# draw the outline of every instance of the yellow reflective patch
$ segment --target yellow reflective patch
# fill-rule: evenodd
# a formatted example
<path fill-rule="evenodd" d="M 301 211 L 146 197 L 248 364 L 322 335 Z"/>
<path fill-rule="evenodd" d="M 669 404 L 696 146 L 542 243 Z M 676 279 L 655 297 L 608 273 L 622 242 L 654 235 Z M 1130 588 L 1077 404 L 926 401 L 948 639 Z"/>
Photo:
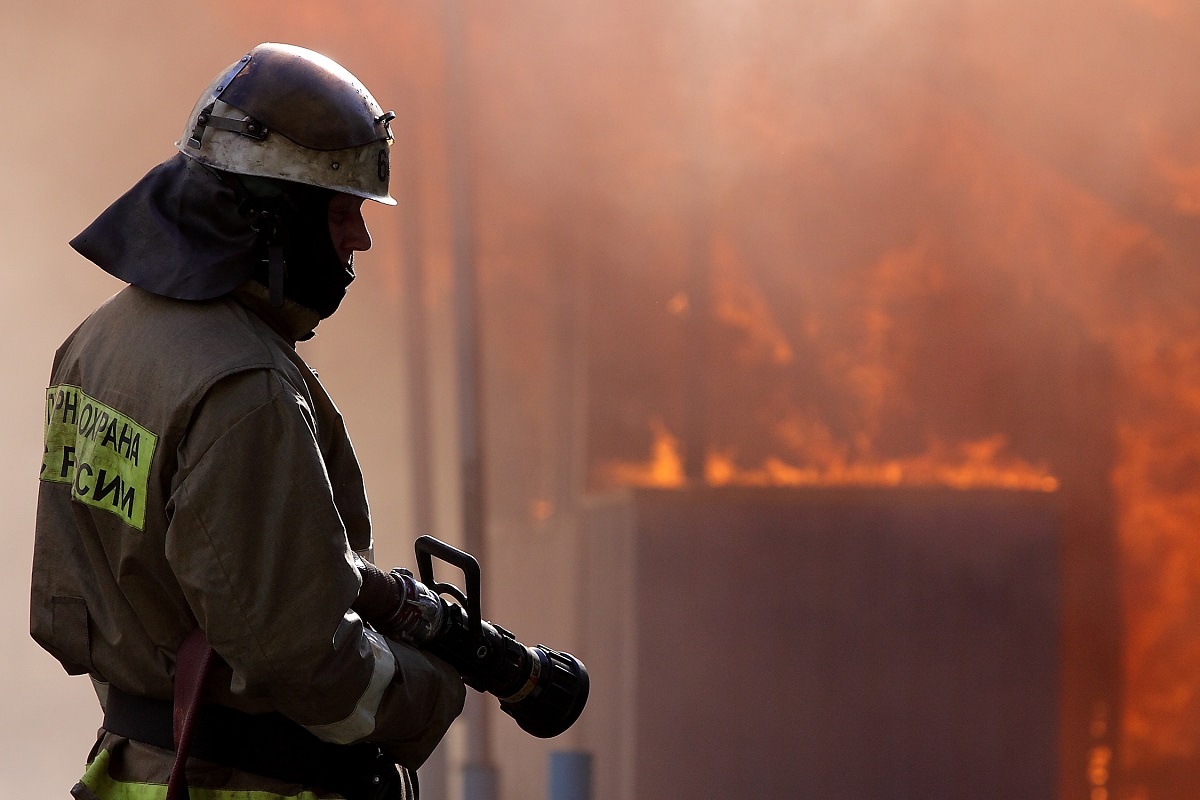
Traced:
<path fill-rule="evenodd" d="M 144 529 L 150 468 L 158 438 L 155 434 L 120 412 L 94 399 L 77 387 L 63 384 L 46 389 L 45 449 L 40 480 L 70 485 L 73 498 L 85 504 L 117 514 L 128 524 L 139 530 Z"/>
<path fill-rule="evenodd" d="M 109 776 L 108 767 L 111 757 L 108 750 L 102 750 L 88 766 L 80 782 L 94 793 L 99 800 L 164 800 L 167 788 L 165 784 L 119 781 Z M 293 795 L 285 795 L 274 792 L 257 790 L 232 790 L 189 787 L 189 800 L 333 800 L 341 795 L 318 795 L 310 791 L 303 791 Z"/>
<path fill-rule="evenodd" d="M 148 784 L 117 781 L 111 778 L 108 772 L 108 765 L 111 757 L 109 751 L 103 749 L 88 766 L 80 782 L 89 789 L 101 800 L 164 800 L 167 786 L 159 784 Z"/>

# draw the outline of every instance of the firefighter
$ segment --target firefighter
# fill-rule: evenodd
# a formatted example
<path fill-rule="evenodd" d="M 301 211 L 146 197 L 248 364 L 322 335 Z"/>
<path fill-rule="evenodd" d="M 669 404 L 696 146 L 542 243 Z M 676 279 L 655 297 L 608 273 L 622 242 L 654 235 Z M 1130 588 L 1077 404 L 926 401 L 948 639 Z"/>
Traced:
<path fill-rule="evenodd" d="M 31 634 L 71 674 L 91 675 L 105 719 L 74 797 L 89 799 L 185 797 L 189 785 L 210 800 L 343 797 L 378 800 L 415 797 L 415 773 L 463 708 L 464 683 L 450 665 L 372 630 L 352 609 L 363 581 L 355 564 L 371 558 L 372 531 L 360 468 L 338 410 L 294 346 L 337 309 L 354 275 L 354 253 L 372 246 L 360 209 L 364 199 L 394 206 L 389 190 L 390 112 L 385 113 L 362 84 L 337 63 L 308 49 L 271 43 L 260 45 L 215 77 L 187 118 L 174 156 L 157 166 L 70 243 L 79 253 L 128 285 L 83 321 L 56 352 L 48 389 L 31 595 Z"/>

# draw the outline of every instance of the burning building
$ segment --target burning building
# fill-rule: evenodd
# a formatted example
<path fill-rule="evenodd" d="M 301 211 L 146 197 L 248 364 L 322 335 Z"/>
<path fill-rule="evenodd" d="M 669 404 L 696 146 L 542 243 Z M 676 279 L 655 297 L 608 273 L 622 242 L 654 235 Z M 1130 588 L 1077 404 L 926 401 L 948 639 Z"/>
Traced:
<path fill-rule="evenodd" d="M 397 97 L 401 222 L 388 233 L 400 257 L 391 284 L 405 304 L 414 414 L 406 443 L 434 458 L 455 437 L 445 398 L 453 386 L 452 265 L 466 258 L 476 270 L 481 340 L 489 601 L 497 620 L 569 648 L 588 644 L 580 581 L 628 585 L 585 564 L 595 497 L 619 487 L 653 487 L 652 497 L 705 497 L 757 487 L 768 499 L 785 490 L 820 505 L 820 492 L 864 491 L 862 503 L 905 509 L 917 494 L 1009 514 L 994 498 L 1009 492 L 1013 527 L 1042 531 L 1043 559 L 1027 576 L 1042 592 L 1053 577 L 1055 596 L 1043 606 L 1058 631 L 1053 670 L 1055 791 L 1066 799 L 1174 800 L 1200 786 L 1196 524 L 1198 288 L 1190 263 L 1200 244 L 1200 118 L 1192 98 L 1200 13 L 1174 0 L 915 2 L 681 4 L 579 3 L 563 6 L 527 0 L 505 6 L 371 7 L 370 53 L 397 52 L 364 77 L 381 98 Z M 361 43 L 361 28 L 343 29 L 299 3 L 293 33 L 319 32 L 333 50 Z M 507 737 L 502 719 L 493 724 L 499 760 L 525 764 L 543 751 Z M 512 796 L 536 796 L 537 775 L 505 772 Z M 928 532 L 952 553 L 983 534 L 968 524 L 951 544 Z M 566 743 L 588 745 L 588 712 Z M 1000 616 L 1011 596 L 987 596 Z"/>

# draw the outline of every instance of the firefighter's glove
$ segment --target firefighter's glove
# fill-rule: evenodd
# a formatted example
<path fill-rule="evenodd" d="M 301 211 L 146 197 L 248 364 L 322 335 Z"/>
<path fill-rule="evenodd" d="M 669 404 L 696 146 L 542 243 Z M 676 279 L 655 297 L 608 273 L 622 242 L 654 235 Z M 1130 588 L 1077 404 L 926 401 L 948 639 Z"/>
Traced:
<path fill-rule="evenodd" d="M 362 587 L 352 607 L 370 625 L 385 636 L 394 640 L 409 642 L 419 646 L 427 643 L 438 634 L 444 618 L 444 601 L 434 592 L 413 577 L 411 572 L 402 568 L 393 569 L 390 573 L 384 573 L 373 564 L 355 554 L 355 563 L 362 577 Z"/>

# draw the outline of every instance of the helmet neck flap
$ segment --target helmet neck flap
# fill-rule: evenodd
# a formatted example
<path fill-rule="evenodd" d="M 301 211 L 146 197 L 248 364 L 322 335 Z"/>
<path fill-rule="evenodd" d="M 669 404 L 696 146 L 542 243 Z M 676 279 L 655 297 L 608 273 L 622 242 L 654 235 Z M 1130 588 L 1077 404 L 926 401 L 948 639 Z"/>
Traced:
<path fill-rule="evenodd" d="M 184 300 L 206 300 L 225 294 L 253 276 L 259 258 L 255 244 L 259 237 L 239 210 L 239 200 L 233 186 L 211 170 L 179 154 L 158 165 L 116 201 L 70 243 L 75 250 L 113 276 L 156 294 Z"/>
<path fill-rule="evenodd" d="M 151 171 L 70 243 L 78 252 L 117 278 L 159 295 L 186 300 L 208 300 L 225 294 L 252 278 L 269 288 L 273 307 L 282 307 L 284 296 L 317 313 L 323 319 L 335 312 L 354 276 L 352 264 L 341 262 L 330 236 L 327 211 L 334 192 L 326 189 L 271 179 L 245 177 L 213 170 L 178 154 Z"/>

